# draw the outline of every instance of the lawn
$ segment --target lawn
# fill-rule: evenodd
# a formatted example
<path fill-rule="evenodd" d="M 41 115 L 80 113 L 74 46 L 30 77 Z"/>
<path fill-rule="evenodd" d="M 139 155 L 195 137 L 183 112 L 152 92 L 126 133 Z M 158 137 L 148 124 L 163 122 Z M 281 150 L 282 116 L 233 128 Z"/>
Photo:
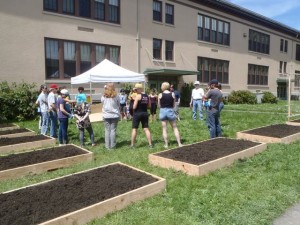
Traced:
<path fill-rule="evenodd" d="M 150 124 L 150 129 L 155 145 L 153 149 L 149 149 L 145 136 L 141 129 L 139 130 L 136 149 L 130 149 L 131 121 L 120 121 L 118 125 L 117 142 L 117 149 L 110 151 L 104 149 L 104 128 L 101 122 L 93 124 L 97 146 L 92 148 L 86 132 L 87 148 L 95 153 L 95 158 L 93 162 L 81 164 L 40 175 L 26 177 L 18 179 L 0 182 L 0 192 L 6 191 L 91 168 L 118 161 L 122 162 L 167 179 L 167 189 L 161 194 L 151 198 L 134 204 L 118 212 L 110 214 L 103 218 L 92 221 L 88 224 L 135 225 L 146 224 L 152 225 L 201 224 L 205 225 L 216 224 L 256 224 L 270 224 L 289 207 L 300 200 L 300 159 L 299 142 L 287 145 L 281 144 L 269 144 L 267 150 L 247 160 L 239 160 L 229 167 L 213 172 L 206 176 L 198 177 L 191 177 L 176 171 L 151 166 L 148 162 L 148 154 L 163 150 L 161 123 L 157 121 Z M 286 101 L 275 105 L 226 105 L 221 117 L 223 133 L 225 137 L 235 138 L 235 132 L 272 124 L 283 123 L 287 120 L 287 113 Z M 179 128 L 183 144 L 188 144 L 208 139 L 209 134 L 204 121 L 192 121 L 191 116 L 191 110 L 187 108 L 180 108 L 182 120 L 177 123 Z M 69 126 L 70 143 L 79 144 L 78 133 L 73 120 Z M 18 122 L 20 126 L 37 131 L 37 121 Z M 170 148 L 176 147 L 176 140 L 169 126 Z"/>

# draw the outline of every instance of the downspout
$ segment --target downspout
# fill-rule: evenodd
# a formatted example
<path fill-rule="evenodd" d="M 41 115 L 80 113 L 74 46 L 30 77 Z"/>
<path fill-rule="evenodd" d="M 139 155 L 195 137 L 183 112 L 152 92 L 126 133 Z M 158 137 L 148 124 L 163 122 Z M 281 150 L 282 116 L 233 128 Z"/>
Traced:
<path fill-rule="evenodd" d="M 141 69 L 140 54 L 140 39 L 139 22 L 139 0 L 137 0 L 136 7 L 137 5 L 136 10 L 137 8 L 136 15 L 136 29 L 137 35 L 136 33 L 137 49 L 137 69 L 138 73 L 141 73 Z"/>

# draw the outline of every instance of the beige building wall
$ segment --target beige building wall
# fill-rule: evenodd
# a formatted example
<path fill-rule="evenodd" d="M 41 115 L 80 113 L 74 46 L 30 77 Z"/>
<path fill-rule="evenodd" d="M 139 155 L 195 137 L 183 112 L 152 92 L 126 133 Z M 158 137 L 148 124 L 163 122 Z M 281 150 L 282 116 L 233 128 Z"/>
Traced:
<path fill-rule="evenodd" d="M 119 25 L 43 11 L 43 1 L 29 0 L 0 1 L 0 27 L 1 31 L 0 38 L 1 42 L 0 63 L 0 81 L 18 82 L 22 80 L 29 82 L 35 82 L 39 85 L 45 82 L 52 83 L 69 83 L 69 80 L 45 80 L 45 59 L 44 38 L 52 38 L 121 46 L 120 65 L 126 68 L 138 72 L 143 72 L 148 68 L 168 68 L 196 71 L 198 57 L 206 57 L 229 61 L 229 84 L 223 86 L 225 93 L 234 90 L 270 91 L 276 94 L 277 90 L 277 80 L 279 76 L 279 61 L 288 62 L 287 72 L 290 72 L 291 66 L 293 71 L 300 70 L 300 62 L 295 61 L 295 55 L 296 43 L 300 44 L 299 40 L 258 24 L 188 1 L 180 0 L 171 1 L 163 0 L 163 20 L 165 3 L 174 5 L 175 25 L 169 25 L 152 21 L 152 0 L 121 0 L 121 24 Z M 220 19 L 230 23 L 230 46 L 218 45 L 197 40 L 197 17 L 198 13 Z M 270 55 L 248 51 L 248 44 L 249 28 L 270 35 Z M 153 38 L 163 39 L 162 51 L 164 56 L 164 40 L 174 41 L 174 61 L 170 62 L 153 60 L 152 54 L 153 48 Z M 247 85 L 248 63 L 269 67 L 269 77 L 268 86 L 254 85 Z M 282 53 L 279 48 L 281 38 L 289 41 L 288 53 Z M 191 82 L 196 79 L 196 75 L 191 76 L 183 76 L 182 82 Z"/>

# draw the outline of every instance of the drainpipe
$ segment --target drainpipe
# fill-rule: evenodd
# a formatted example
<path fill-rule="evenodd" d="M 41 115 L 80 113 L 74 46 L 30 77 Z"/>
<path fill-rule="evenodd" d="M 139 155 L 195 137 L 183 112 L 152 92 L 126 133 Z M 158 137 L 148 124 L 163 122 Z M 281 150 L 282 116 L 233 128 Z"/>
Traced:
<path fill-rule="evenodd" d="M 137 0 L 136 3 L 137 8 L 136 15 L 136 28 L 137 34 L 136 38 L 137 44 L 137 69 L 138 73 L 141 73 L 141 67 L 140 63 L 141 65 L 140 58 L 140 39 L 139 22 L 139 0 Z"/>

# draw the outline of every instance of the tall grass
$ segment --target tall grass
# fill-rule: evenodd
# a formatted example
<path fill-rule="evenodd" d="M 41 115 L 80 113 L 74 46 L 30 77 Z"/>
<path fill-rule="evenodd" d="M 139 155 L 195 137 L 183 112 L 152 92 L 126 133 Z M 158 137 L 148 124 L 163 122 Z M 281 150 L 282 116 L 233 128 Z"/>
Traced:
<path fill-rule="evenodd" d="M 192 177 L 176 171 L 152 166 L 148 162 L 148 154 L 161 151 L 163 147 L 162 133 L 160 122 L 154 122 L 149 125 L 155 145 L 153 149 L 148 149 L 147 141 L 140 127 L 137 140 L 137 147 L 134 151 L 130 147 L 131 122 L 120 121 L 118 126 L 117 149 L 110 151 L 104 150 L 104 128 L 102 123 L 93 123 L 97 145 L 96 147 L 87 146 L 95 155 L 94 161 L 47 173 L 41 175 L 29 176 L 18 179 L 0 182 L 0 188 L 1 192 L 87 169 L 114 162 L 120 161 L 156 175 L 166 178 L 167 182 L 167 189 L 161 194 L 143 201 L 138 202 L 118 212 L 112 213 L 101 219 L 96 219 L 88 224 L 126 225 L 155 224 L 171 225 L 182 224 L 208 225 L 213 224 L 269 224 L 293 204 L 300 201 L 300 163 L 299 142 L 287 145 L 281 144 L 270 144 L 267 150 L 249 159 L 237 161 L 232 166 L 224 168 L 201 177 Z M 284 123 L 287 118 L 283 109 L 277 107 L 284 107 L 285 102 L 278 105 L 267 105 L 267 113 L 258 113 L 264 105 L 247 106 L 243 105 L 233 107 L 245 110 L 232 110 L 233 106 L 226 105 L 221 117 L 223 133 L 226 137 L 235 138 L 236 132 L 243 130 L 279 123 Z M 191 116 L 192 112 L 187 108 L 180 108 L 182 120 L 177 123 L 184 144 L 198 142 L 209 138 L 209 134 L 204 121 L 193 121 Z M 69 129 L 70 141 L 79 145 L 78 134 L 74 122 L 70 123 Z M 37 131 L 37 121 L 26 121 L 18 124 Z M 176 140 L 169 126 L 169 133 L 170 147 L 176 147 Z M 90 141 L 86 134 L 86 142 Z"/>

